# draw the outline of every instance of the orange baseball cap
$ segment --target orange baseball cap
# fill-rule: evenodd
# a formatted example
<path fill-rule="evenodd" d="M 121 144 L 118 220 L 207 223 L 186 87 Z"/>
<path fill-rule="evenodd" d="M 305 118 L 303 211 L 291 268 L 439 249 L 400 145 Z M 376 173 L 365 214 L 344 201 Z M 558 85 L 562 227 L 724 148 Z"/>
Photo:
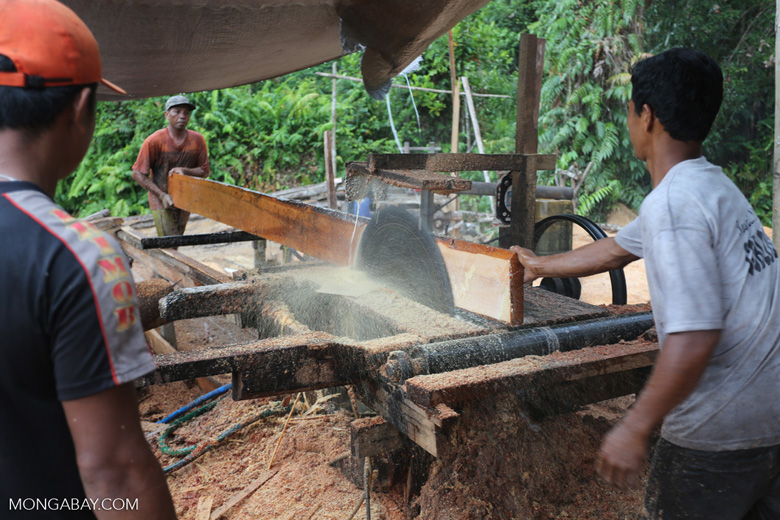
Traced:
<path fill-rule="evenodd" d="M 40 88 L 45 87 L 101 83 L 110 89 L 122 94 L 127 94 L 122 88 L 102 78 L 102 66 L 97 42 L 88 27 L 70 8 L 55 0 L 0 0 L 0 54 L 9 58 L 16 65 L 17 72 L 0 72 L 0 86 Z"/>

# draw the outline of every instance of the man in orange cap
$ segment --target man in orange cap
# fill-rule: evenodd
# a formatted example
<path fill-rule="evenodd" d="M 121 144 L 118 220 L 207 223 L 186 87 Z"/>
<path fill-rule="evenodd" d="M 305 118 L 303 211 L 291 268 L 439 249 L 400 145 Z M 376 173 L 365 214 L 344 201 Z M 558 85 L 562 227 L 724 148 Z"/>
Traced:
<path fill-rule="evenodd" d="M 132 175 L 135 181 L 149 192 L 148 197 L 158 236 L 183 235 L 190 213 L 173 206 L 173 202 L 167 191 L 168 174 L 175 173 L 205 178 L 209 173 L 209 162 L 206 143 L 203 135 L 187 128 L 194 106 L 184 95 L 175 95 L 166 100 L 164 116 L 168 122 L 168 126 L 152 134 L 144 141 L 133 169 Z"/>
<path fill-rule="evenodd" d="M 73 171 L 86 153 L 95 127 L 95 93 L 99 84 L 121 93 L 125 92 L 102 78 L 98 46 L 91 32 L 71 10 L 55 0 L 1 0 L 0 5 L 0 334 L 0 501 L 0 517 L 49 518 L 175 518 L 175 510 L 159 464 L 150 449 L 140 428 L 134 380 L 156 368 L 142 334 L 132 277 L 121 249 L 111 237 L 69 215 L 52 201 L 57 182 Z"/>

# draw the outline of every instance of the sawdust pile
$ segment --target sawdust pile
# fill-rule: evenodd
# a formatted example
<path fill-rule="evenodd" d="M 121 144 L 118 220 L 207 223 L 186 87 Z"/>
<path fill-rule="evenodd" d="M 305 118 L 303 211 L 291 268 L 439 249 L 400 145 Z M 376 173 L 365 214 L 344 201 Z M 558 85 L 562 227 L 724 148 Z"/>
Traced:
<path fill-rule="evenodd" d="M 183 520 L 201 519 L 200 512 L 207 502 L 212 514 L 259 480 L 268 479 L 220 517 L 231 520 L 278 520 L 307 519 L 340 520 L 348 517 L 363 495 L 340 471 L 328 464 L 349 450 L 348 425 L 352 418 L 342 411 L 325 414 L 318 408 L 307 416 L 301 417 L 309 408 L 300 401 L 283 437 L 282 432 L 287 414 L 265 418 L 239 430 L 224 441 L 189 464 L 167 474 L 167 480 L 179 518 Z M 218 402 L 214 409 L 186 423 L 177 429 L 168 444 L 176 448 L 212 441 L 232 425 L 247 421 L 271 400 L 265 399 L 235 402 L 228 397 Z M 197 388 L 190 388 L 182 382 L 152 388 L 149 397 L 142 400 L 140 409 L 147 426 L 198 396 Z M 404 519 L 398 493 L 375 491 L 372 495 L 372 519 L 399 520 Z M 162 454 L 157 443 L 158 433 L 148 435 L 151 447 L 163 467 L 181 459 Z M 365 518 L 364 505 L 355 519 Z M 274 462 L 269 471 L 268 465 L 272 457 Z"/>
<path fill-rule="evenodd" d="M 601 520 L 636 519 L 642 510 L 644 477 L 640 488 L 624 492 L 612 489 L 595 474 L 594 461 L 603 436 L 624 412 L 634 397 L 627 396 L 587 407 L 579 412 L 533 420 L 515 399 L 505 398 L 471 405 L 462 410 L 461 418 L 451 434 L 448 449 L 432 467 L 428 481 L 423 487 L 418 502 L 420 520 L 457 519 L 461 520 L 556 519 Z"/>

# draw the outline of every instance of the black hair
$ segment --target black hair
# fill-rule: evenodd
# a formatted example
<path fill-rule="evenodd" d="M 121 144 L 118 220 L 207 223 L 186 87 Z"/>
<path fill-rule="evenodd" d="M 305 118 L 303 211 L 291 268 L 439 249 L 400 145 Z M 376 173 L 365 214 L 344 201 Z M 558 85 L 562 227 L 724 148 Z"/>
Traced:
<path fill-rule="evenodd" d="M 647 104 L 672 138 L 681 141 L 703 141 L 707 136 L 721 106 L 723 95 L 723 74 L 718 64 L 708 55 L 692 49 L 674 48 L 639 62 L 632 71 L 632 99 L 637 115 L 641 114 L 643 105 Z"/>
<path fill-rule="evenodd" d="M 86 86 L 91 88 L 90 105 L 94 110 L 97 84 L 89 85 L 74 85 L 38 88 L 28 88 L 0 86 L 0 130 L 10 129 L 23 130 L 32 135 L 38 135 L 52 125 L 55 120 Z M 0 72 L 17 72 L 16 65 L 7 57 L 0 54 Z"/>

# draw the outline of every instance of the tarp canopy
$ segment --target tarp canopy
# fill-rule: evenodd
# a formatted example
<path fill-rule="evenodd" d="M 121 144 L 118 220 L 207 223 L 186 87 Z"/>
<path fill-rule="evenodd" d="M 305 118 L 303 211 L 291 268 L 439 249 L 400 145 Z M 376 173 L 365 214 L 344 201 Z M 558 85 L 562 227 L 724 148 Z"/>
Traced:
<path fill-rule="evenodd" d="M 104 66 L 104 77 L 124 88 L 132 99 L 231 87 L 279 76 L 328 61 L 363 48 L 362 71 L 365 87 L 374 97 L 382 97 L 390 81 L 427 48 L 429 44 L 490 0 L 61 0 L 82 17 L 98 39 Z M 128 99 L 101 87 L 98 93 L 102 100 Z"/>

